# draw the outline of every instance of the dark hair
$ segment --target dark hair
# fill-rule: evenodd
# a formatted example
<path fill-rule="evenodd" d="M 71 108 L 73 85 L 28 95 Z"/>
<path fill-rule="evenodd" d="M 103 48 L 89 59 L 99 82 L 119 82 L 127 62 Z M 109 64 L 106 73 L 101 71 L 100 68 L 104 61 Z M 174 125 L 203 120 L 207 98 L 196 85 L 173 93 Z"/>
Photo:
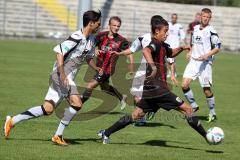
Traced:
<path fill-rule="evenodd" d="M 207 13 L 212 13 L 212 11 L 208 8 L 204 8 L 200 11 Z"/>
<path fill-rule="evenodd" d="M 89 22 L 93 21 L 91 22 L 97 22 L 101 17 L 101 11 L 100 10 L 97 12 L 93 10 L 88 10 L 90 11 L 86 11 L 83 15 L 83 27 L 86 27 L 89 23 Z"/>
<path fill-rule="evenodd" d="M 153 25 L 153 22 L 157 19 L 163 19 L 163 17 L 159 15 L 155 15 L 151 17 L 150 25 Z"/>
<path fill-rule="evenodd" d="M 157 29 L 161 30 L 163 26 L 168 26 L 168 22 L 163 18 L 160 16 L 154 16 L 154 19 L 152 16 L 151 23 L 151 30 L 154 35 L 156 30 Z"/>
<path fill-rule="evenodd" d="M 116 21 L 120 22 L 121 25 L 121 21 L 120 17 L 116 16 L 112 16 L 111 18 L 110 16 L 109 23 L 110 24 L 112 20 L 116 20 Z"/>

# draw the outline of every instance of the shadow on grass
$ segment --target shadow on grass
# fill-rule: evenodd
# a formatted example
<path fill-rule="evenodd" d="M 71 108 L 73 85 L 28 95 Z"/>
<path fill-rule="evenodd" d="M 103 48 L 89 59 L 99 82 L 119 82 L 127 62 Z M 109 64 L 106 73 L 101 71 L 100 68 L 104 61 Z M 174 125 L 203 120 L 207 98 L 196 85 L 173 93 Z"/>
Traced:
<path fill-rule="evenodd" d="M 77 138 L 73 139 L 64 139 L 67 143 L 73 145 L 80 144 L 80 142 L 94 142 L 98 143 L 101 142 L 101 139 L 97 138 L 84 138 L 86 139 L 80 138 Z"/>
<path fill-rule="evenodd" d="M 157 127 L 161 126 L 168 127 L 172 129 L 178 129 L 176 127 L 171 125 L 162 123 L 154 122 L 147 122 L 146 126 L 144 127 Z"/>
<path fill-rule="evenodd" d="M 168 142 L 181 143 L 176 141 L 171 141 L 155 140 L 151 140 L 149 141 L 148 141 L 144 143 L 142 143 L 143 145 L 158 146 L 164 147 L 177 148 L 191 150 L 199 150 L 204 151 L 210 153 L 218 154 L 222 154 L 224 153 L 223 151 L 209 150 L 201 149 L 197 148 L 187 147 L 175 145 L 170 145 L 166 143 Z"/>
<path fill-rule="evenodd" d="M 101 142 L 101 139 L 97 138 L 84 138 L 86 139 L 80 138 L 68 138 L 64 139 L 68 144 L 73 145 L 77 145 L 82 144 L 79 142 L 83 142 L 87 141 L 85 142 L 89 141 L 98 143 Z M 33 141 L 52 142 L 51 139 L 47 139 L 33 138 L 9 138 L 6 140 L 11 141 L 9 140 L 22 141 Z"/>

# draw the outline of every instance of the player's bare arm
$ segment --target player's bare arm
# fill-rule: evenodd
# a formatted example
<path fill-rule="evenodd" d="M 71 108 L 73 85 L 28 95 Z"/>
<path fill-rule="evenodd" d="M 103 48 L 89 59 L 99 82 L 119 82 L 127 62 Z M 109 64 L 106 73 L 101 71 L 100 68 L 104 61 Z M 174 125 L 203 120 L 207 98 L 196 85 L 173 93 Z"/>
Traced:
<path fill-rule="evenodd" d="M 191 57 L 192 52 L 192 48 L 190 46 L 190 50 L 189 50 L 186 55 L 186 59 L 189 61 Z"/>
<path fill-rule="evenodd" d="M 208 58 L 216 54 L 220 51 L 220 48 L 215 48 L 213 49 L 209 52 L 205 54 L 200 56 L 198 59 L 199 60 L 205 61 L 203 60 L 208 60 Z"/>
<path fill-rule="evenodd" d="M 96 65 L 93 59 L 91 58 L 86 60 L 88 64 L 90 67 L 98 72 L 99 72 L 101 68 L 96 66 Z"/>
<path fill-rule="evenodd" d="M 175 75 L 176 71 L 176 68 L 175 63 L 168 63 L 170 64 L 171 76 L 171 80 L 173 84 L 174 85 L 178 85 L 178 81 Z"/>
<path fill-rule="evenodd" d="M 154 78 L 155 77 L 157 72 L 157 68 L 154 62 L 151 54 L 151 50 L 148 48 L 144 48 L 143 50 L 143 54 L 147 62 L 151 67 L 152 71 L 151 75 L 146 78 Z"/>
<path fill-rule="evenodd" d="M 120 55 L 131 55 L 133 53 L 130 49 L 130 48 L 127 49 L 120 52 L 114 51 L 110 52 L 113 54 Z"/>
<path fill-rule="evenodd" d="M 57 64 L 58 71 L 60 75 L 60 77 L 62 82 L 65 87 L 69 85 L 69 82 L 65 73 L 64 68 L 64 56 L 62 54 L 58 53 L 56 54 Z"/>
<path fill-rule="evenodd" d="M 190 50 L 190 46 L 186 46 L 185 45 L 181 46 L 177 48 L 172 49 L 172 57 L 174 57 L 178 56 L 178 53 L 179 55 L 182 51 L 186 50 Z"/>

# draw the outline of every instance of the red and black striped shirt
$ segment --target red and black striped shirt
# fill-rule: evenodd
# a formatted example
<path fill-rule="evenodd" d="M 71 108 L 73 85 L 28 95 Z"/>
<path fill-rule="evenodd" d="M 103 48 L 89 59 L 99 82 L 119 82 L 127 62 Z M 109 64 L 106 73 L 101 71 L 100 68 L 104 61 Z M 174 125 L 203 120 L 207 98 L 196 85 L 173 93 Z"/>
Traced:
<path fill-rule="evenodd" d="M 114 73 L 116 64 L 117 61 L 119 56 L 114 54 L 111 54 L 111 51 L 115 51 L 119 52 L 128 48 L 129 46 L 129 42 L 122 36 L 118 34 L 115 34 L 113 38 L 109 38 L 108 35 L 109 32 L 107 31 L 103 32 L 99 32 L 96 36 L 96 44 L 98 48 L 100 51 L 100 53 L 97 58 L 97 66 L 101 68 L 105 74 L 109 74 L 111 75 Z"/>
<path fill-rule="evenodd" d="M 159 80 L 166 81 L 167 68 L 166 67 L 166 61 L 165 63 L 166 58 L 171 57 L 172 57 L 172 50 L 168 44 L 163 42 L 161 43 L 155 39 L 153 37 L 152 40 L 147 47 L 148 48 L 151 50 L 151 54 L 154 62 L 157 68 L 157 74 L 155 78 Z M 150 66 L 148 66 L 146 72 L 147 76 L 149 76 L 150 75 L 152 71 Z"/>

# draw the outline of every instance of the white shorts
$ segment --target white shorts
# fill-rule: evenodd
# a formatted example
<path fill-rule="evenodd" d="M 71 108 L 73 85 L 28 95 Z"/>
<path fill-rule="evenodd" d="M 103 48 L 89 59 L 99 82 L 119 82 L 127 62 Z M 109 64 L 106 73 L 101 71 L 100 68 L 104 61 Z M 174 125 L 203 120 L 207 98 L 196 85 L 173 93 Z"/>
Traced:
<path fill-rule="evenodd" d="M 132 84 L 132 88 L 130 89 L 130 93 L 134 96 L 136 96 L 140 98 L 142 97 L 143 88 L 144 82 L 146 75 L 146 62 L 145 58 L 143 58 L 141 63 L 134 77 Z"/>
<path fill-rule="evenodd" d="M 200 82 L 201 87 L 211 87 L 212 83 L 212 61 L 200 61 L 192 59 L 191 59 L 187 65 L 184 72 L 183 77 L 184 78 L 192 78 L 190 79 L 195 80 L 197 77 L 199 80 L 199 84 Z"/>
<path fill-rule="evenodd" d="M 50 86 L 46 95 L 45 98 L 46 101 L 53 101 L 55 103 L 55 107 L 60 103 L 61 103 L 62 100 L 70 95 L 77 95 L 79 94 L 76 86 L 75 82 L 71 80 L 69 80 L 69 87 L 63 87 L 59 85 L 53 84 Z"/>

